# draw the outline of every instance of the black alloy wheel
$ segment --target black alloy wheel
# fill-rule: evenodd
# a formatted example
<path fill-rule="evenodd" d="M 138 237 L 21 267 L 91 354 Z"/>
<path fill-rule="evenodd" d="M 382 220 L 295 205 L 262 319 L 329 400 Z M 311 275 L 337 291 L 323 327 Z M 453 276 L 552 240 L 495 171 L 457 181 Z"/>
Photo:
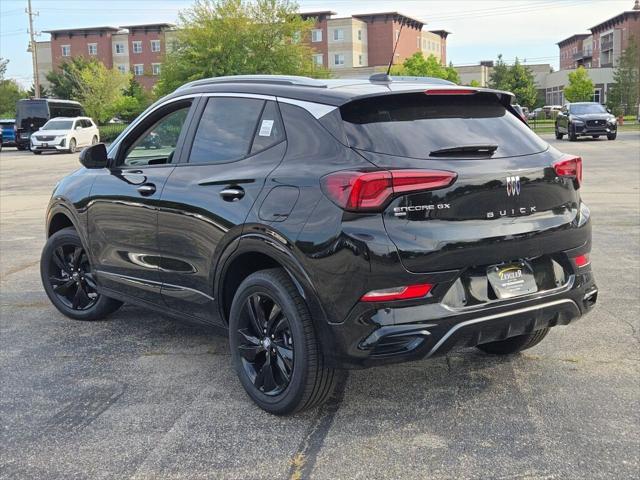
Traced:
<path fill-rule="evenodd" d="M 79 320 L 96 320 L 101 319 L 118 309 L 122 305 L 120 301 L 107 297 L 99 293 L 97 284 L 88 255 L 78 234 L 73 228 L 65 228 L 55 233 L 47 240 L 41 256 L 40 269 L 42 283 L 47 295 L 55 307 L 62 313 L 68 317 Z"/>
<path fill-rule="evenodd" d="M 289 385 L 294 366 L 294 358 L 293 339 L 288 318 L 284 314 L 281 307 L 275 300 L 265 293 L 254 293 L 247 298 L 236 333 L 238 337 L 237 347 L 245 373 L 252 382 L 256 389 L 268 396 L 274 396 L 283 392 Z"/>
<path fill-rule="evenodd" d="M 340 374 L 326 363 L 306 301 L 287 273 L 283 269 L 275 268 L 255 272 L 249 275 L 236 290 L 229 315 L 229 340 L 233 364 L 240 381 L 246 392 L 259 407 L 272 414 L 284 415 L 310 408 L 323 403 L 333 391 Z"/>
<path fill-rule="evenodd" d="M 49 281 L 54 293 L 63 304 L 72 309 L 81 311 L 91 308 L 97 301 L 99 296 L 86 253 L 82 246 L 68 245 L 60 245 L 55 250 L 49 261 Z"/>

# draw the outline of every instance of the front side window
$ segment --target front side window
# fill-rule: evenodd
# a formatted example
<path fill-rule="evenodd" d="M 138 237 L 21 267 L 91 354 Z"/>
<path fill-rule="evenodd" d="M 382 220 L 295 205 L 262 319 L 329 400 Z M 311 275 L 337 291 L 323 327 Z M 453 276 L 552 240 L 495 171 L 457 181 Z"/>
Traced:
<path fill-rule="evenodd" d="M 97 43 L 92 43 L 88 44 L 88 51 L 89 55 L 97 55 Z"/>
<path fill-rule="evenodd" d="M 322 30 L 320 29 L 315 29 L 313 30 L 312 31 L 312 42 L 321 42 L 322 40 Z"/>
<path fill-rule="evenodd" d="M 71 55 L 71 46 L 69 45 L 62 45 L 61 48 L 62 55 L 63 57 L 67 57 Z"/>
<path fill-rule="evenodd" d="M 182 106 L 158 119 L 151 127 L 147 129 L 136 139 L 132 142 L 119 166 L 129 167 L 152 165 L 160 165 L 172 163 L 175 150 L 191 105 L 186 105 L 182 104 Z"/>
<path fill-rule="evenodd" d="M 140 41 L 133 41 L 132 44 L 133 53 L 142 53 L 142 42 Z"/>
<path fill-rule="evenodd" d="M 154 52 L 160 52 L 161 48 L 160 40 L 151 40 L 150 44 L 151 46 L 151 51 Z"/>
<path fill-rule="evenodd" d="M 193 143 L 189 159 L 189 163 L 226 163 L 244 158 L 249 154 L 258 122 L 265 104 L 263 100 L 240 98 L 215 97 L 209 99 L 199 123 Z M 274 126 L 266 124 L 262 133 L 272 133 Z"/>

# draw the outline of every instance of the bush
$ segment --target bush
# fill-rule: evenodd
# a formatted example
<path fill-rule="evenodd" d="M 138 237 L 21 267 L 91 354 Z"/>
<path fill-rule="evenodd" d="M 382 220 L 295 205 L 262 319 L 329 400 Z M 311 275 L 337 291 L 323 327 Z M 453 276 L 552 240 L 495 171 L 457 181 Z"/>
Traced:
<path fill-rule="evenodd" d="M 101 142 L 108 143 L 112 142 L 128 125 L 126 124 L 121 124 L 116 123 L 112 124 L 108 124 L 99 126 L 99 130 Z"/>

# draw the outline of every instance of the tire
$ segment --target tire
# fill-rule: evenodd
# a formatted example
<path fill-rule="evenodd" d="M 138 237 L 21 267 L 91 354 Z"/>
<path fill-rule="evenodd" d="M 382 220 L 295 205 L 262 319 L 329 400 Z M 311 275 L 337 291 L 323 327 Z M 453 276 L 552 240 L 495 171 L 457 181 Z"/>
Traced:
<path fill-rule="evenodd" d="M 601 136 L 599 135 L 593 135 L 592 137 L 593 139 L 597 139 Z"/>
<path fill-rule="evenodd" d="M 17 150 L 22 151 L 26 150 L 26 147 L 25 146 L 17 145 L 16 146 Z"/>
<path fill-rule="evenodd" d="M 270 269 L 253 273 L 241 283 L 234 297 L 230 313 L 229 332 L 232 360 L 237 374 L 247 393 L 258 406 L 267 412 L 278 415 L 286 415 L 322 404 L 334 390 L 338 375 L 335 370 L 326 366 L 307 305 L 283 269 Z"/>
<path fill-rule="evenodd" d="M 97 293 L 96 286 L 87 255 L 77 232 L 72 228 L 65 228 L 55 233 L 48 239 L 42 252 L 40 267 L 41 279 L 46 293 L 53 305 L 63 314 L 71 319 L 90 321 L 102 319 L 115 311 L 121 306 L 122 302 Z"/>
<path fill-rule="evenodd" d="M 500 341 L 492 342 L 478 345 L 477 348 L 486 353 L 496 355 L 506 355 L 513 354 L 532 347 L 541 342 L 549 332 L 550 328 L 540 329 L 529 334 L 517 336 Z"/>
<path fill-rule="evenodd" d="M 98 138 L 97 136 L 93 136 L 91 143 L 91 145 L 94 145 L 98 143 Z"/>
<path fill-rule="evenodd" d="M 41 151 L 33 150 L 32 153 L 36 155 L 40 155 L 42 153 Z"/>
<path fill-rule="evenodd" d="M 69 153 L 75 153 L 76 151 L 77 144 L 75 139 L 72 138 L 69 142 Z"/>
<path fill-rule="evenodd" d="M 573 142 L 577 140 L 577 135 L 575 134 L 575 130 L 570 127 L 572 126 L 569 126 L 568 129 L 568 137 L 569 141 Z"/>
<path fill-rule="evenodd" d="M 615 140 L 617 137 L 617 131 L 616 133 L 610 134 L 607 135 L 607 139 L 610 140 Z"/>
<path fill-rule="evenodd" d="M 564 136 L 563 134 L 559 132 L 557 124 L 556 123 L 555 130 L 555 138 L 558 140 L 562 140 L 563 136 Z"/>

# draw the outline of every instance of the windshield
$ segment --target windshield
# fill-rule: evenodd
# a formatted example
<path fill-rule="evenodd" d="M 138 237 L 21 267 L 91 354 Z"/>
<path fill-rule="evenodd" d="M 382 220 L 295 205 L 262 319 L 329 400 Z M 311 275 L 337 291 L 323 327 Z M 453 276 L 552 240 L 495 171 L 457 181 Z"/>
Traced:
<path fill-rule="evenodd" d="M 353 101 L 341 107 L 341 113 L 349 143 L 352 147 L 373 152 L 415 158 L 426 158 L 433 152 L 444 149 L 453 149 L 473 145 L 496 145 L 492 158 L 530 154 L 545 150 L 548 146 L 519 119 L 505 108 L 494 94 L 428 96 L 423 93 L 412 93 L 380 96 Z"/>
<path fill-rule="evenodd" d="M 72 129 L 73 121 L 53 120 L 46 123 L 42 128 L 42 130 L 68 130 Z"/>
<path fill-rule="evenodd" d="M 582 104 L 570 105 L 570 113 L 577 115 L 590 114 L 606 113 L 606 109 L 601 105 L 597 103 L 591 104 Z"/>

